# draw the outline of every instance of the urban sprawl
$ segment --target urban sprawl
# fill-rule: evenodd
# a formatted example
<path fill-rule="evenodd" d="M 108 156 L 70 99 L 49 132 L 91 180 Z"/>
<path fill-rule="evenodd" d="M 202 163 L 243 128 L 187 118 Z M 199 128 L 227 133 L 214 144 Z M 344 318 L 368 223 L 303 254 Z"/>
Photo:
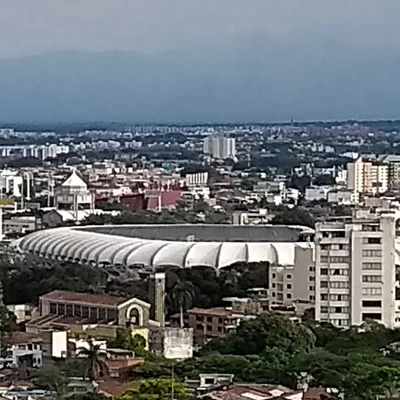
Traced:
<path fill-rule="evenodd" d="M 8 400 L 81 396 L 80 400 L 97 400 L 106 397 L 122 400 L 149 399 L 259 400 L 390 399 L 400 398 L 400 121 L 293 123 L 182 126 L 178 125 L 122 125 L 97 126 L 5 127 L 0 129 L 0 289 L 0 394 Z"/>

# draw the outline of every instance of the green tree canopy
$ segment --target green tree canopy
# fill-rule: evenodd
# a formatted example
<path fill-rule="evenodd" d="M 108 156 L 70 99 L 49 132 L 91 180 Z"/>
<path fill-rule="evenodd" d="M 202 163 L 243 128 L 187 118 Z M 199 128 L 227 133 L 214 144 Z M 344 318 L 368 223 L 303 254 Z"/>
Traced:
<path fill-rule="evenodd" d="M 129 391 L 117 400 L 168 400 L 172 398 L 176 400 L 188 400 L 191 398 L 182 383 L 177 382 L 169 380 L 164 380 L 159 379 L 155 380 L 151 380 L 143 381 L 140 385 L 138 392 Z"/>
<path fill-rule="evenodd" d="M 266 357 L 274 357 L 275 352 L 279 351 L 293 355 L 300 352 L 306 352 L 314 347 L 316 338 L 312 331 L 302 324 L 295 323 L 285 316 L 274 314 L 266 314 L 256 319 L 243 322 L 237 329 L 235 333 L 225 338 L 211 341 L 205 348 L 205 351 L 218 351 L 222 354 L 251 355 L 258 355 L 262 354 Z"/>

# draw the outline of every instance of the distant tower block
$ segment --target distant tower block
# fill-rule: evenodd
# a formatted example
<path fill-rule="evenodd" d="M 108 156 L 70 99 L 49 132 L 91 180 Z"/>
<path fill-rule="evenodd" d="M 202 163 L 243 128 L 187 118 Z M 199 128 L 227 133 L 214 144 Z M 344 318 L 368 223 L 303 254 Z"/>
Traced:
<path fill-rule="evenodd" d="M 165 288 L 166 276 L 164 272 L 158 272 L 151 275 L 150 280 L 149 295 L 150 293 L 150 303 L 152 304 L 151 313 L 151 318 L 156 321 L 159 322 L 162 327 L 165 325 Z"/>

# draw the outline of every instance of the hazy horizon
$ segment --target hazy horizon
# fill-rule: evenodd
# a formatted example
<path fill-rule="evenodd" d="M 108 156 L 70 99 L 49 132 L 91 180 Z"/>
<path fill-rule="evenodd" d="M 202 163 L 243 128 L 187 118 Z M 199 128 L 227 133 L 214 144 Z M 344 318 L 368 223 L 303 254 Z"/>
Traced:
<path fill-rule="evenodd" d="M 0 120 L 9 122 L 62 121 L 120 121 L 208 122 L 308 120 L 385 119 L 398 118 L 400 74 L 398 67 L 400 60 L 400 25 L 397 20 L 400 10 L 400 0 L 338 0 L 331 2 L 316 0 L 287 0 L 278 2 L 270 0 L 203 0 L 199 2 L 184 0 L 71 0 L 67 2 L 59 0 L 2 0 L 0 7 L 0 88 L 3 100 L 0 109 Z"/>

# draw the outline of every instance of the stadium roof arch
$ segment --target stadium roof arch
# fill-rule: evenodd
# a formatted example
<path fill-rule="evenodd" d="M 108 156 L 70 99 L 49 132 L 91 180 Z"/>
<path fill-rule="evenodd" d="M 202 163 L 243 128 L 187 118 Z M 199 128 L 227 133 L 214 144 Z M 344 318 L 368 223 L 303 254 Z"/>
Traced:
<path fill-rule="evenodd" d="M 104 226 L 67 227 L 37 231 L 13 242 L 12 246 L 21 252 L 30 253 L 42 258 L 98 266 L 112 266 L 122 269 L 141 267 L 157 269 L 163 267 L 188 268 L 193 267 L 210 267 L 217 270 L 239 263 L 254 263 L 267 262 L 277 265 L 295 265 L 295 247 L 309 248 L 314 246 L 312 240 L 307 240 L 315 234 L 313 229 L 300 226 L 276 226 L 272 225 L 256 226 L 212 225 L 110 225 Z"/>

